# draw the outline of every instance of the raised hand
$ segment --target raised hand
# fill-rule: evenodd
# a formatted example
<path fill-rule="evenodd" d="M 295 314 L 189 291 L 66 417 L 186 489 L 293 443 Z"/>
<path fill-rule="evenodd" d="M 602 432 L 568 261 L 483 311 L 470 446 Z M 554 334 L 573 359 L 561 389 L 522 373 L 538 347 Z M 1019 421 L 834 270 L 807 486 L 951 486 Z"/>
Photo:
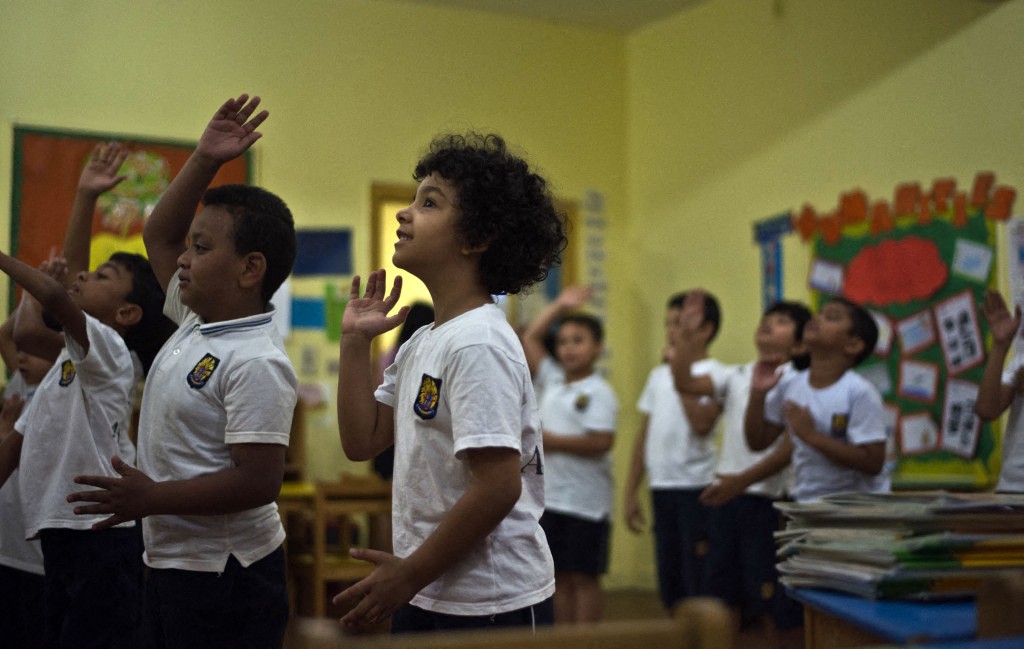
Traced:
<path fill-rule="evenodd" d="M 382 269 L 370 273 L 363 296 L 359 296 L 360 276 L 355 276 L 352 281 L 349 300 L 345 308 L 342 320 L 342 334 L 359 334 L 369 339 L 395 328 L 404 322 L 409 310 L 408 306 L 402 307 L 395 315 L 388 316 L 389 312 L 394 308 L 401 294 L 402 276 L 396 277 L 390 293 L 385 296 L 386 286 L 386 271 Z"/>
<path fill-rule="evenodd" d="M 557 297 L 556 301 L 561 308 L 568 310 L 579 309 L 589 301 L 593 294 L 593 289 L 588 286 L 579 286 L 575 285 L 564 288 Z"/>
<path fill-rule="evenodd" d="M 270 114 L 265 110 L 253 115 L 261 100 L 257 95 L 250 100 L 248 94 L 243 94 L 236 98 L 228 99 L 218 110 L 210 121 L 201 137 L 195 152 L 203 157 L 222 163 L 238 157 L 263 135 L 256 130 Z"/>
<path fill-rule="evenodd" d="M 81 173 L 78 184 L 78 191 L 96 197 L 114 187 L 124 180 L 128 176 L 118 172 L 129 152 L 125 146 L 117 142 L 109 142 L 96 145 L 89 160 Z"/>
<path fill-rule="evenodd" d="M 679 331 L 685 335 L 691 335 L 698 330 L 704 321 L 704 317 L 705 291 L 701 289 L 692 289 L 687 292 L 678 321 Z"/>
<path fill-rule="evenodd" d="M 777 368 L 785 362 L 785 358 L 778 355 L 768 355 L 758 360 L 754 366 L 751 381 L 751 389 L 754 391 L 764 393 L 777 385 L 780 379 L 780 375 L 776 372 Z"/>
<path fill-rule="evenodd" d="M 44 273 L 66 286 L 68 277 L 68 268 L 67 261 L 63 256 L 59 256 L 54 253 L 47 259 L 40 263 L 40 270 Z"/>
<path fill-rule="evenodd" d="M 999 292 L 988 289 L 985 293 L 982 311 L 987 322 L 995 344 L 1007 346 L 1012 342 L 1020 327 L 1022 318 L 1021 306 L 1017 305 L 1012 316 L 1009 311 L 1003 297 Z"/>
<path fill-rule="evenodd" d="M 119 456 L 113 456 L 111 463 L 113 468 L 122 477 L 94 476 L 78 476 L 73 480 L 77 484 L 86 485 L 99 488 L 99 490 L 74 492 L 67 497 L 68 503 L 77 502 L 95 503 L 74 507 L 75 515 L 110 514 L 108 518 L 93 525 L 91 529 L 98 530 L 110 527 L 148 515 L 146 504 L 149 489 L 155 484 L 148 476 L 126 463 Z"/>

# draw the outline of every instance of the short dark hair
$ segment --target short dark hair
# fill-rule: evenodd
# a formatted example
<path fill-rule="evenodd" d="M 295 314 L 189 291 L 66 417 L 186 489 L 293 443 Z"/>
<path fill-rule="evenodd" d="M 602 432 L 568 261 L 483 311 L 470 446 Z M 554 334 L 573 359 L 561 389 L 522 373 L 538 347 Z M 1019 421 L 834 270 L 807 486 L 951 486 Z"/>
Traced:
<path fill-rule="evenodd" d="M 545 179 L 531 171 L 523 159 L 511 154 L 501 136 L 471 132 L 464 135 L 446 134 L 433 140 L 427 153 L 417 163 L 412 177 L 419 181 L 436 172 L 457 189 L 458 218 L 455 226 L 459 237 L 468 247 L 487 246 L 480 259 L 480 280 L 491 295 L 516 294 L 547 277 L 550 269 L 558 265 L 567 242 L 565 216 L 556 209 Z"/>
<path fill-rule="evenodd" d="M 764 315 L 780 314 L 787 317 L 795 323 L 795 338 L 797 342 L 802 341 L 805 326 L 812 316 L 810 309 L 802 303 L 793 301 L 778 301 L 773 303 L 765 310 Z M 791 362 L 796 369 L 805 369 L 809 367 L 809 354 L 805 353 L 792 357 Z"/>
<path fill-rule="evenodd" d="M 864 347 L 860 354 L 855 358 L 854 366 L 859 365 L 866 359 L 873 354 L 878 340 L 878 326 L 871 314 L 863 307 L 856 303 L 841 297 L 836 297 L 829 301 L 844 305 L 851 319 L 851 329 L 850 333 L 864 343 Z"/>
<path fill-rule="evenodd" d="M 163 314 L 165 295 L 148 259 L 138 254 L 123 252 L 118 252 L 111 255 L 108 263 L 118 265 L 131 275 L 132 287 L 125 300 L 140 307 L 142 314 L 138 322 L 127 329 L 123 337 L 128 348 L 136 353 L 143 367 L 143 372 L 147 374 L 157 353 L 164 343 L 177 328 L 175 324 Z"/>
<path fill-rule="evenodd" d="M 266 258 L 266 269 L 261 288 L 261 297 L 267 303 L 291 272 L 295 263 L 297 245 L 293 217 L 286 204 L 276 195 L 262 188 L 241 184 L 229 184 L 208 189 L 203 198 L 203 204 L 209 207 L 214 206 L 224 208 L 232 216 L 235 249 L 240 256 L 253 252 L 260 252 Z"/>
<path fill-rule="evenodd" d="M 701 324 L 712 323 L 712 332 L 708 340 L 708 344 L 716 337 L 720 328 L 721 318 L 721 310 L 717 300 L 710 292 L 704 291 L 704 317 Z M 675 294 L 670 297 L 665 308 L 672 309 L 682 309 L 688 292 L 681 292 Z"/>
<path fill-rule="evenodd" d="M 570 313 L 559 320 L 559 329 L 563 325 L 569 323 L 576 324 L 589 330 L 594 338 L 599 343 L 603 343 L 603 326 L 600 320 L 596 317 L 592 315 L 584 313 Z"/>

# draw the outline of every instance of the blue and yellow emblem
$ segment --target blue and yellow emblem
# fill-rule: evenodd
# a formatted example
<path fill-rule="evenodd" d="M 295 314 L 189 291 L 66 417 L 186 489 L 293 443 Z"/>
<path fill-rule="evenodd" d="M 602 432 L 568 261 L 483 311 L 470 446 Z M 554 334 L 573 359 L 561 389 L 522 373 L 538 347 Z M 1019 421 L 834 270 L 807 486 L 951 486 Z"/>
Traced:
<path fill-rule="evenodd" d="M 187 376 L 187 383 L 193 389 L 200 389 L 206 385 L 219 363 L 219 359 L 207 353 L 194 367 Z"/>
<path fill-rule="evenodd" d="M 580 412 L 584 412 L 587 408 L 590 402 L 590 397 L 587 393 L 582 393 L 577 396 L 574 405 L 576 410 Z"/>
<path fill-rule="evenodd" d="M 71 360 L 65 360 L 61 366 L 61 377 L 58 384 L 62 387 L 65 387 L 72 383 L 76 375 L 76 370 Z"/>
<path fill-rule="evenodd" d="M 413 408 L 414 412 L 422 419 L 431 419 L 436 416 L 440 395 L 441 379 L 435 378 L 423 373 L 420 387 Z"/>
<path fill-rule="evenodd" d="M 848 415 L 843 413 L 833 414 L 831 421 L 831 436 L 840 439 L 846 439 L 848 423 Z"/>

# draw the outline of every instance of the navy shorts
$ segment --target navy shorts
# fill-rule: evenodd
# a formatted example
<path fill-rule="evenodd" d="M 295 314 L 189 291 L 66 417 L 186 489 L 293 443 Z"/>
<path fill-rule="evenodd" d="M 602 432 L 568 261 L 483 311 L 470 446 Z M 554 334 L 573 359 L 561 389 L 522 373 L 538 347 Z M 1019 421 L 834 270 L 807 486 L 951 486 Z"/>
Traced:
<path fill-rule="evenodd" d="M 724 505 L 710 508 L 708 516 L 709 550 L 708 554 L 709 594 L 719 598 L 740 611 L 742 621 L 746 623 L 771 613 L 778 590 L 774 533 L 778 525 L 778 516 L 772 499 L 760 495 L 742 494 Z"/>
<path fill-rule="evenodd" d="M 222 573 L 169 569 L 151 569 L 146 585 L 144 635 L 147 649 L 184 649 L 213 648 L 278 649 L 282 646 L 289 613 L 283 548 L 279 547 L 270 554 L 244 568 L 234 556 L 230 556 Z"/>
<path fill-rule="evenodd" d="M 595 522 L 570 515 L 546 510 L 539 521 L 544 531 L 552 554 L 555 572 L 572 572 L 590 575 L 600 575 L 607 572 L 609 551 L 610 523 L 606 520 Z"/>

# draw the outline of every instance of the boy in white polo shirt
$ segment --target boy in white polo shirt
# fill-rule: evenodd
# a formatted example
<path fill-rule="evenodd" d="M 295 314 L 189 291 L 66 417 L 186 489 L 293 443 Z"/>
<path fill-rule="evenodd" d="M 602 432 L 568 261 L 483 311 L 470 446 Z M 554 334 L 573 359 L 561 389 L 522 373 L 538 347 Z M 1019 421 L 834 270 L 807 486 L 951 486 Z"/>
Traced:
<path fill-rule="evenodd" d="M 706 594 L 708 541 L 707 509 L 699 500 L 700 492 L 712 482 L 715 457 L 713 431 L 722 407 L 712 400 L 680 394 L 675 388 L 668 360 L 678 328 L 686 293 L 671 296 L 667 306 L 665 324 L 667 343 L 664 361 L 651 371 L 638 402 L 638 410 L 646 416 L 635 441 L 624 497 L 624 517 L 632 532 L 642 532 L 644 520 L 637 493 L 646 471 L 651 495 L 659 592 L 664 607 L 669 610 L 684 597 Z M 702 359 L 693 365 L 693 374 L 703 374 L 725 370 L 725 366 L 717 360 L 706 357 L 706 348 L 717 333 L 720 321 L 718 302 L 706 293 L 706 298 L 701 333 Z"/>
<path fill-rule="evenodd" d="M 144 394 L 139 433 L 139 470 L 114 459 L 120 478 L 81 477 L 78 481 L 104 490 L 75 494 L 73 500 L 99 503 L 78 507 L 79 512 L 111 514 L 106 524 L 143 517 L 146 564 L 151 568 L 147 583 L 144 626 L 148 647 L 281 647 L 288 614 L 282 525 L 274 502 L 280 489 L 296 392 L 297 378 L 273 322 L 269 298 L 292 270 L 296 245 L 291 213 L 280 199 L 263 189 L 230 184 L 205 191 L 222 164 L 244 153 L 261 135 L 255 130 L 269 113 L 253 114 L 260 100 L 243 95 L 224 103 L 210 122 L 191 157 L 160 200 L 144 229 L 144 240 L 158 278 L 168 291 L 164 311 L 180 326 L 156 357 Z M 205 206 L 196 214 L 200 198 Z"/>
<path fill-rule="evenodd" d="M 339 433 L 346 456 L 355 461 L 368 460 L 395 443 L 393 554 L 370 550 L 354 550 L 353 556 L 377 564 L 373 573 L 334 599 L 356 604 L 341 622 L 352 630 L 392 617 L 392 632 L 550 623 L 554 578 L 550 552 L 538 521 L 544 508 L 543 448 L 533 389 L 522 346 L 492 294 L 514 294 L 545 277 L 565 245 L 563 218 L 555 209 L 546 182 L 509 150 L 500 136 L 472 134 L 438 137 L 413 172 L 420 183 L 413 203 L 400 211 L 393 263 L 424 281 L 435 309 L 435 325 L 421 328 L 402 347 L 379 388 L 373 385 L 370 355 L 372 338 L 401 324 L 409 308 L 388 317 L 400 294 L 400 276 L 387 296 L 383 270 L 371 273 L 361 298 L 359 277 L 355 277 L 342 321 L 338 394 Z"/>
<path fill-rule="evenodd" d="M 541 522 L 550 546 L 555 566 L 556 591 L 554 600 L 556 624 L 600 621 L 603 607 L 600 577 L 607 571 L 613 489 L 610 452 L 616 431 L 618 402 L 612 387 L 594 368 L 602 351 L 603 329 L 601 322 L 592 315 L 574 311 L 590 297 L 590 291 L 584 287 L 568 287 L 529 324 L 523 335 L 523 346 L 535 383 L 539 382 L 538 397 L 546 458 L 545 483 L 545 510 Z M 553 359 L 548 353 L 543 340 L 557 320 Z M 537 368 L 552 365 L 554 369 L 538 373 Z"/>

